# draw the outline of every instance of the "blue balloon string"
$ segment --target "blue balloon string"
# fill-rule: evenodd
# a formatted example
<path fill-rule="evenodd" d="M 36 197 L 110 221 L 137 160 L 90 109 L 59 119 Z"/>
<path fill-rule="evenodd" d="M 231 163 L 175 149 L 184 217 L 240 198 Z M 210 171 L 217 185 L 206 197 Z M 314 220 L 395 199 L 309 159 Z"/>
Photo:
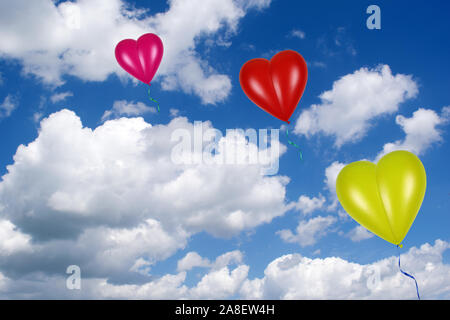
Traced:
<path fill-rule="evenodd" d="M 286 127 L 286 133 L 287 139 L 289 144 L 295 147 L 299 150 L 300 158 L 302 160 L 303 160 L 302 151 L 301 153 L 301 148 L 296 144 L 289 139 L 288 130 Z"/>
<path fill-rule="evenodd" d="M 160 108 L 158 103 L 157 100 L 153 99 L 150 95 L 150 84 L 148 90 L 148 94 L 149 100 L 150 100 L 155 103 L 156 103 L 157 107 L 157 111 L 160 112 Z"/>
<path fill-rule="evenodd" d="M 415 277 L 404 271 L 401 268 L 400 256 L 400 252 L 399 245 L 397 245 L 398 255 L 399 261 L 398 259 L 398 264 L 400 272 L 406 276 L 407 276 L 415 281 L 416 291 L 418 299 L 419 300 L 421 300 L 420 297 L 419 291 L 418 284 L 415 278 Z"/>

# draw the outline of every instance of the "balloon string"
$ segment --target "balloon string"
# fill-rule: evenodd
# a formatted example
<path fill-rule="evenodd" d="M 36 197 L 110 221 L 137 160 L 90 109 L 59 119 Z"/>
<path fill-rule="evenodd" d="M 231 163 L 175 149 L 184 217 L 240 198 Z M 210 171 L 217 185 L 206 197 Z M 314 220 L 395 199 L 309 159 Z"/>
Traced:
<path fill-rule="evenodd" d="M 302 154 L 301 149 L 296 143 L 292 142 L 289 138 L 288 129 L 286 129 L 286 133 L 287 139 L 289 144 L 295 147 L 299 150 L 300 158 L 302 161 L 303 159 L 303 158 Z"/>
<path fill-rule="evenodd" d="M 150 95 L 150 87 L 149 85 L 148 92 L 148 96 L 149 100 L 150 100 L 155 103 L 156 103 L 157 107 L 157 111 L 160 112 L 160 108 L 158 103 L 157 100 L 153 99 Z"/>
<path fill-rule="evenodd" d="M 419 301 L 420 299 L 420 297 L 418 285 L 416 280 L 415 277 L 409 274 L 401 269 L 400 258 L 400 252 L 399 245 L 397 245 L 398 255 L 399 261 L 398 259 L 398 264 L 400 272 L 406 276 L 407 276 L 415 281 L 416 291 L 418 299 Z"/>

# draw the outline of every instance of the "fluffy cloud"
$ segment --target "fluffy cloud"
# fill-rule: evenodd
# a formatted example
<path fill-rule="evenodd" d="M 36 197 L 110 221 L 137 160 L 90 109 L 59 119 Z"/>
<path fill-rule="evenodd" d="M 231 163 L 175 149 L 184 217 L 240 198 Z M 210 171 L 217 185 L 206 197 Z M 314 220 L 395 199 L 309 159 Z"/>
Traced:
<path fill-rule="evenodd" d="M 440 115 L 433 110 L 420 108 L 414 112 L 411 118 L 407 118 L 401 115 L 397 116 L 395 122 L 401 127 L 405 134 L 405 139 L 385 144 L 382 151 L 377 155 L 377 160 L 387 153 L 397 150 L 406 150 L 418 155 L 422 154 L 431 146 L 435 143 L 442 141 L 442 134 L 438 127 L 448 122 L 450 118 L 449 113 L 450 107 L 444 107 Z"/>
<path fill-rule="evenodd" d="M 338 206 L 338 201 L 336 193 L 336 180 L 340 170 L 346 165 L 337 161 L 336 161 L 325 169 L 325 190 L 327 190 L 329 194 L 327 198 L 321 194 L 316 197 L 309 197 L 302 194 L 297 201 L 289 204 L 290 207 L 299 211 L 304 215 L 308 215 L 317 210 L 335 211 Z M 277 233 L 285 242 L 292 243 L 297 243 L 303 247 L 313 245 L 332 230 L 329 228 L 337 222 L 337 218 L 332 216 L 322 217 L 324 216 L 318 216 L 307 220 L 309 219 L 301 219 L 298 224 L 294 234 L 291 230 L 286 229 L 278 231 Z M 340 216 L 348 216 L 343 214 L 339 213 Z"/>
<path fill-rule="evenodd" d="M 228 258 L 242 256 L 239 251 L 231 251 L 216 258 L 216 262 L 209 266 L 209 269 L 194 286 L 188 287 L 185 283 L 187 272 L 182 270 L 175 274 L 169 274 L 139 283 L 113 283 L 103 278 L 85 278 L 82 268 L 82 290 L 66 290 L 65 285 L 66 277 L 57 275 L 49 276 L 42 273 L 36 273 L 31 276 L 18 279 L 11 279 L 0 273 L 0 298 L 43 298 L 56 297 L 66 299 L 78 299 L 82 298 L 93 299 L 103 299 L 107 298 L 122 299 L 216 299 L 229 297 L 239 292 L 243 282 L 247 279 L 249 267 L 241 263 L 241 259 L 236 260 Z M 230 264 L 236 264 L 235 268 L 230 268 Z M 26 293 L 22 288 L 27 288 Z"/>
<path fill-rule="evenodd" d="M 105 278 L 112 282 L 142 281 L 154 263 L 167 258 L 177 250 L 184 248 L 190 236 L 202 231 L 221 237 L 230 237 L 244 230 L 254 228 L 284 214 L 287 209 L 285 202 L 285 187 L 288 182 L 286 177 L 261 175 L 261 164 L 208 164 L 204 163 L 178 164 L 173 159 L 173 149 L 180 142 L 172 139 L 173 131 L 182 129 L 193 137 L 196 127 L 185 118 L 176 118 L 166 125 L 152 126 L 141 118 L 124 118 L 108 121 L 94 130 L 83 126 L 80 119 L 71 111 L 63 110 L 42 120 L 38 136 L 33 142 L 19 147 L 0 184 L 0 217 L 4 220 L 2 227 L 9 240 L 0 248 L 10 256 L 7 260 L 0 260 L 0 269 L 8 278 L 35 272 L 50 274 L 59 272 L 71 264 L 78 264 L 87 278 Z M 201 127 L 204 133 L 213 127 L 206 121 Z M 190 148 L 187 153 L 195 158 L 202 155 Z M 228 262 L 240 258 L 233 255 L 221 258 Z M 227 152 L 218 145 L 216 157 Z M 248 144 L 240 147 L 259 150 L 256 145 Z M 221 141 L 227 141 L 230 137 L 224 136 Z M 29 251 L 18 250 L 29 246 Z"/>
<path fill-rule="evenodd" d="M 234 268 L 227 265 L 217 268 L 210 268 L 197 283 L 190 287 L 185 282 L 188 273 L 184 271 L 173 274 L 167 274 L 143 283 L 129 284 L 112 283 L 103 278 L 82 278 L 82 290 L 65 290 L 65 276 L 50 276 L 40 273 L 15 280 L 0 272 L 0 298 L 81 298 L 90 299 L 94 298 L 135 299 L 220 299 L 237 297 L 243 299 L 416 299 L 415 285 L 411 279 L 401 274 L 398 268 L 398 257 L 392 256 L 369 264 L 360 264 L 336 257 L 318 258 L 313 259 L 297 254 L 288 254 L 275 259 L 265 268 L 264 277 L 249 279 L 248 274 L 250 267 L 239 261 Z M 414 275 L 418 282 L 422 299 L 450 299 L 450 265 L 443 263 L 443 253 L 450 248 L 449 242 L 436 240 L 434 245 L 424 244 L 418 248 L 414 247 L 402 254 L 402 268 Z"/>
<path fill-rule="evenodd" d="M 76 238 L 62 239 L 51 239 L 44 241 L 39 241 L 31 235 L 23 233 L 9 221 L 8 226 L 13 226 L 14 230 L 5 234 L 13 237 L 10 241 L 6 241 L 6 250 L 7 259 L 0 259 L 0 268 L 3 273 L 16 280 L 38 274 L 42 274 L 51 277 L 63 274 L 68 265 L 76 264 L 81 268 L 84 279 L 95 278 L 104 278 L 114 283 L 128 283 L 148 281 L 151 277 L 150 270 L 154 263 L 166 259 L 185 246 L 188 236 L 184 230 L 180 228 L 173 232 L 166 231 L 160 223 L 153 219 L 148 219 L 134 227 L 126 228 L 114 228 L 102 226 L 87 228 Z M 5 254 L 5 247 L 1 250 Z M 71 222 L 67 218 L 67 223 Z"/>
<path fill-rule="evenodd" d="M 156 113 L 157 111 L 155 107 L 151 107 L 141 102 L 131 102 L 124 100 L 114 101 L 112 109 L 105 111 L 102 117 L 102 121 L 104 121 L 113 118 L 117 118 L 121 116 L 137 116 L 142 115 L 146 113 Z"/>
<path fill-rule="evenodd" d="M 154 281 L 139 285 L 128 284 L 124 285 L 114 285 L 102 280 L 98 284 L 94 284 L 94 295 L 99 298 L 131 299 L 129 298 L 135 299 L 178 299 L 185 298 L 188 294 L 188 288 L 183 283 L 187 274 L 183 272 L 176 275 L 168 274 Z"/>
<path fill-rule="evenodd" d="M 401 74 L 393 75 L 388 65 L 383 65 L 373 69 L 362 68 L 335 81 L 331 90 L 323 92 L 320 96 L 321 104 L 316 104 L 301 113 L 296 123 L 295 133 L 308 137 L 320 133 L 334 137 L 336 147 L 340 147 L 346 143 L 354 142 L 365 136 L 371 125 L 372 120 L 384 114 L 391 114 L 397 111 L 400 103 L 416 96 L 418 92 L 417 84 L 412 80 L 411 76 Z"/>
<path fill-rule="evenodd" d="M 30 250 L 31 246 L 30 245 L 30 237 L 21 233 L 21 232 L 17 230 L 13 224 L 9 221 L 5 220 L 0 220 L 0 256 L 6 256 L 14 252 L 18 252 Z"/>
<path fill-rule="evenodd" d="M 183 258 L 178 261 L 177 266 L 177 271 L 188 271 L 195 267 L 207 267 L 211 265 L 211 262 L 206 258 L 201 257 L 197 252 L 189 252 Z"/>
<path fill-rule="evenodd" d="M 2 118 L 9 117 L 13 111 L 17 108 L 17 102 L 15 98 L 10 94 L 9 95 L 8 94 L 0 105 L 0 119 Z"/>
<path fill-rule="evenodd" d="M 310 198 L 310 197 L 303 195 L 300 196 L 298 200 L 295 204 L 295 208 L 301 212 L 305 215 L 309 214 L 323 207 L 326 200 L 325 197 L 320 194 L 318 195 L 320 196 Z"/>
<path fill-rule="evenodd" d="M 139 285 L 114 285 L 103 282 L 99 285 L 93 286 L 94 293 L 97 297 L 108 298 L 161 299 L 220 299 L 227 298 L 239 292 L 240 288 L 248 276 L 249 266 L 242 264 L 242 253 L 238 251 L 233 251 L 224 254 L 216 258 L 215 262 L 209 265 L 209 270 L 202 277 L 195 286 L 189 288 L 184 283 L 186 276 L 186 270 L 181 271 L 177 274 L 167 274 L 156 280 Z M 197 254 L 188 254 L 185 256 L 190 258 L 180 260 L 185 262 L 199 258 L 203 263 L 210 260 L 201 257 Z M 239 264 L 233 269 L 230 268 L 230 264 Z"/>
<path fill-rule="evenodd" d="M 215 261 L 212 265 L 212 269 L 222 269 L 227 266 L 232 265 L 241 264 L 243 260 L 243 256 L 242 252 L 238 250 L 234 250 L 221 255 L 217 257 Z"/>
<path fill-rule="evenodd" d="M 165 299 L 219 299 L 227 298 L 238 292 L 243 282 L 247 279 L 249 267 L 242 264 L 242 253 L 239 251 L 232 251 L 224 254 L 216 258 L 215 262 L 210 263 L 208 259 L 202 257 L 195 252 L 191 252 L 178 262 L 178 274 L 167 274 L 156 280 L 142 284 L 132 285 L 127 284 L 121 285 L 108 284 L 103 281 L 98 284 L 93 285 L 94 292 L 89 293 L 104 298 Z M 188 271 L 195 267 L 204 267 L 209 269 L 195 286 L 189 288 L 184 283 Z M 237 264 L 234 269 L 229 269 L 231 264 Z"/>
<path fill-rule="evenodd" d="M 247 278 L 249 267 L 245 265 L 241 265 L 230 271 L 228 267 L 224 267 L 220 269 L 212 271 L 203 277 L 196 287 L 191 290 L 191 299 L 223 299 L 231 296 L 238 291 L 244 280 Z"/>
<path fill-rule="evenodd" d="M 314 245 L 318 240 L 326 235 L 330 228 L 337 220 L 334 216 L 329 216 L 325 217 L 319 216 L 306 220 L 300 221 L 296 229 L 295 235 L 291 230 L 285 229 L 277 232 L 281 238 L 283 240 L 289 243 L 297 243 L 303 247 Z"/>
<path fill-rule="evenodd" d="M 269 264 L 264 272 L 264 277 L 245 281 L 241 290 L 242 298 L 255 299 L 416 299 L 416 293 L 414 281 L 398 272 L 398 257 L 391 257 L 369 264 L 359 264 L 335 257 L 311 259 L 297 254 L 289 254 L 276 259 Z M 450 299 L 450 266 L 442 261 L 443 252 L 450 248 L 450 244 L 444 241 L 437 240 L 434 245 L 425 244 L 418 248 L 413 247 L 406 253 L 402 255 L 402 268 L 413 274 L 418 281 L 422 297 L 426 299 Z"/>
<path fill-rule="evenodd" d="M 58 86 L 64 83 L 64 75 L 75 76 L 88 81 L 104 81 L 112 72 L 124 77 L 126 74 L 118 67 L 113 54 L 115 45 L 124 38 L 136 38 L 140 35 L 149 32 L 157 33 L 162 39 L 165 47 L 165 54 L 158 74 L 162 76 L 162 88 L 169 90 L 179 89 L 198 95 L 204 103 L 214 103 L 224 100 L 231 90 L 231 82 L 229 77 L 218 72 L 198 55 L 196 47 L 202 39 L 218 36 L 227 37 L 235 33 L 239 21 L 251 8 L 262 9 L 269 5 L 270 1 L 251 1 L 215 0 L 211 1 L 195 0 L 170 0 L 168 11 L 159 13 L 155 13 L 133 7 L 122 0 L 84 0 L 56 2 L 50 0 L 0 2 L 0 55 L 5 58 L 12 58 L 21 62 L 24 74 L 34 74 L 46 83 Z"/>
<path fill-rule="evenodd" d="M 349 237 L 352 241 L 357 242 L 368 239 L 373 237 L 373 234 L 363 227 L 359 225 L 358 225 L 349 232 L 348 231 L 347 237 Z"/>

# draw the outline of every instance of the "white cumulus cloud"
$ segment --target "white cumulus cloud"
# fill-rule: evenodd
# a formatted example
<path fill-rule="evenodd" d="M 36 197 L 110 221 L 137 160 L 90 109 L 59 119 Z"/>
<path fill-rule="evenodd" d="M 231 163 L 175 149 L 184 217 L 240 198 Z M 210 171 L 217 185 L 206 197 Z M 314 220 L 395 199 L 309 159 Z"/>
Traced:
<path fill-rule="evenodd" d="M 387 153 L 397 150 L 406 150 L 418 155 L 422 154 L 434 144 L 442 141 L 442 133 L 438 126 L 448 123 L 450 118 L 449 113 L 450 107 L 444 107 L 440 115 L 433 110 L 429 109 L 420 108 L 413 113 L 412 117 L 408 118 L 399 114 L 395 120 L 404 132 L 406 136 L 402 139 L 394 142 L 387 143 L 383 146 L 383 150 L 377 155 L 377 160 Z"/>
<path fill-rule="evenodd" d="M 177 271 L 188 271 L 195 267 L 209 267 L 211 263 L 209 259 L 201 257 L 197 252 L 188 252 L 183 258 L 178 261 L 177 266 Z"/>
<path fill-rule="evenodd" d="M 162 78 L 162 88 L 169 90 L 178 89 L 198 95 L 204 104 L 214 104 L 225 99 L 231 90 L 231 80 L 228 76 L 215 70 L 196 50 L 197 45 L 204 39 L 218 36 L 229 37 L 236 32 L 238 23 L 245 15 L 248 10 L 266 8 L 271 2 L 259 0 L 248 2 L 228 0 L 169 0 L 167 11 L 158 13 L 152 11 L 134 7 L 122 0 L 87 0 L 65 1 L 33 0 L 0 1 L 0 56 L 17 60 L 23 65 L 23 73 L 36 75 L 46 83 L 56 86 L 63 85 L 65 75 L 75 76 L 87 81 L 103 81 L 114 72 L 124 78 L 125 72 L 121 70 L 114 58 L 114 48 L 119 41 L 126 38 L 136 38 L 147 32 L 154 32 L 162 38 L 165 49 L 163 60 L 158 73 Z"/>
<path fill-rule="evenodd" d="M 414 282 L 399 271 L 397 255 L 365 264 L 348 261 L 338 257 L 310 258 L 297 254 L 287 254 L 273 260 L 266 266 L 263 277 L 249 278 L 250 266 L 235 260 L 236 266 L 224 265 L 218 268 L 210 268 L 199 281 L 191 286 L 186 285 L 187 271 L 181 271 L 175 274 L 168 274 L 140 283 L 113 283 L 104 278 L 83 278 L 82 291 L 64 289 L 66 277 L 58 275 L 49 276 L 41 273 L 36 273 L 31 276 L 14 279 L 0 272 L 0 298 L 29 298 L 100 299 L 104 298 L 123 299 L 229 299 L 233 298 L 248 299 L 416 299 L 416 292 Z M 413 247 L 401 254 L 402 268 L 416 277 L 422 299 L 450 299 L 450 265 L 443 262 L 443 255 L 450 247 L 450 243 L 437 239 L 433 245 L 426 243 L 417 248 Z M 229 252 L 221 256 L 230 256 Z"/>
<path fill-rule="evenodd" d="M 14 252 L 26 251 L 31 249 L 30 241 L 31 237 L 20 232 L 10 221 L 6 220 L 0 220 L 0 256 L 6 256 Z"/>
<path fill-rule="evenodd" d="M 247 279 L 240 290 L 244 298 L 253 299 L 408 299 L 417 299 L 414 281 L 400 273 L 398 266 L 398 257 L 390 257 L 368 264 L 360 264 L 348 261 L 338 257 L 318 258 L 313 259 L 297 254 L 289 254 L 278 258 L 271 262 L 264 271 L 264 278 Z M 424 244 L 419 248 L 413 247 L 406 253 L 402 254 L 402 268 L 415 276 L 418 282 L 422 299 L 450 299 L 450 265 L 443 263 L 443 254 L 450 246 L 448 242 L 437 240 L 434 245 Z"/>
<path fill-rule="evenodd" d="M 124 118 L 108 121 L 94 129 L 84 127 L 76 114 L 68 110 L 62 110 L 42 120 L 37 138 L 28 144 L 19 146 L 15 155 L 0 183 L 0 215 L 3 233 L 7 238 L 0 246 L 0 251 L 7 253 L 10 258 L 0 261 L 0 269 L 6 276 L 39 272 L 51 274 L 76 262 L 82 269 L 86 278 L 98 277 L 118 282 L 137 281 L 158 261 L 164 260 L 186 245 L 191 235 L 204 231 L 215 236 L 228 238 L 245 230 L 254 228 L 284 214 L 288 209 L 285 203 L 285 187 L 289 180 L 282 176 L 263 176 L 261 164 L 208 164 L 204 163 L 178 164 L 172 159 L 172 152 L 178 141 L 171 140 L 173 131 L 183 129 L 194 139 L 194 125 L 185 118 L 175 118 L 169 124 L 153 126 L 140 118 Z M 214 263 L 218 269 L 232 261 L 240 261 L 239 253 L 231 253 Z M 209 122 L 203 122 L 203 132 L 213 128 Z M 247 144 L 240 148 L 258 149 L 257 145 Z M 188 150 L 194 158 L 200 154 L 195 150 Z M 219 147 L 217 156 L 225 151 Z M 222 141 L 229 139 L 226 135 Z"/>
<path fill-rule="evenodd" d="M 337 221 L 336 217 L 330 216 L 322 217 L 324 216 L 319 216 L 306 220 L 301 220 L 298 225 L 294 233 L 288 229 L 281 230 L 277 232 L 281 238 L 283 240 L 289 243 L 297 243 L 303 247 L 314 245 L 318 240 L 326 235 L 330 231 L 330 227 Z"/>
<path fill-rule="evenodd" d="M 349 232 L 348 232 L 346 236 L 349 237 L 352 241 L 357 242 L 368 239 L 373 237 L 374 235 L 365 228 L 359 225 L 358 225 Z"/>
<path fill-rule="evenodd" d="M 321 103 L 313 105 L 302 112 L 296 122 L 295 133 L 308 137 L 321 133 L 328 136 L 332 136 L 335 140 L 334 144 L 338 148 L 345 144 L 357 141 L 364 137 L 372 125 L 371 121 L 385 114 L 391 114 L 397 111 L 401 103 L 416 96 L 418 92 L 417 84 L 410 75 L 398 74 L 394 75 L 388 65 L 382 65 L 374 69 L 362 68 L 351 74 L 346 75 L 333 83 L 332 89 L 324 92 L 320 95 Z"/>
<path fill-rule="evenodd" d="M 323 208 L 324 205 L 326 201 L 325 197 L 320 194 L 319 195 L 318 197 L 310 197 L 303 195 L 302 194 L 294 205 L 296 209 L 303 213 L 305 215 L 309 214 L 319 209 Z"/>

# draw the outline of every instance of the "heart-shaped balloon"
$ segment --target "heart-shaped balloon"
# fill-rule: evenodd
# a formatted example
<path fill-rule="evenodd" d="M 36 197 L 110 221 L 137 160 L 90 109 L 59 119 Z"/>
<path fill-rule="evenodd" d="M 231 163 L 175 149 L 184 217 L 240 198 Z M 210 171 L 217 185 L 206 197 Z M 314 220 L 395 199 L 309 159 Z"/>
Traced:
<path fill-rule="evenodd" d="M 156 35 L 152 33 L 148 33 L 141 36 L 138 40 L 128 39 L 123 40 L 118 43 L 115 49 L 115 56 L 117 61 L 122 68 L 137 79 L 147 84 L 149 84 L 153 78 L 161 62 L 163 54 L 163 44 L 160 38 Z"/>
<path fill-rule="evenodd" d="M 299 53 L 291 50 L 286 50 L 276 54 L 270 61 L 266 59 L 259 58 L 250 60 L 243 65 L 239 75 L 241 87 L 248 98 L 265 111 L 279 119 L 289 123 L 289 119 L 297 106 L 303 94 L 307 80 L 307 66 L 305 61 Z"/>
<path fill-rule="evenodd" d="M 394 151 L 381 158 L 377 165 L 367 161 L 358 161 L 345 166 L 338 175 L 336 183 L 336 190 L 339 201 L 348 214 L 368 230 L 389 242 L 399 245 L 407 234 L 421 206 L 426 191 L 426 172 L 419 158 L 407 151 Z"/>

